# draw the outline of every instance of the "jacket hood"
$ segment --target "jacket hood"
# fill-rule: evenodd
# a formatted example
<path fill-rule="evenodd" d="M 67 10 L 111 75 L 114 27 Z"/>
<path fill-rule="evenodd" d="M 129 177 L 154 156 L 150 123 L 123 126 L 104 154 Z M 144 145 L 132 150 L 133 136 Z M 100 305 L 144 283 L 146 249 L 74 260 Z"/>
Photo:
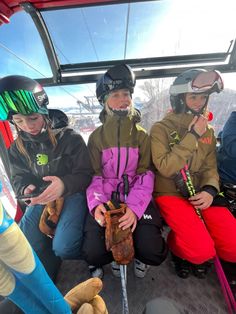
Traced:
<path fill-rule="evenodd" d="M 66 114 L 60 110 L 56 109 L 48 109 L 49 113 L 48 116 L 51 122 L 51 125 L 52 129 L 56 129 L 63 128 L 68 126 L 69 122 L 68 118 Z"/>
<path fill-rule="evenodd" d="M 139 123 L 141 120 L 141 114 L 139 110 L 135 108 L 134 109 L 133 107 L 132 112 L 130 116 L 129 114 L 131 121 L 132 119 L 134 123 Z M 104 123 L 106 119 L 108 116 L 108 115 L 105 108 L 100 112 L 99 118 L 102 123 Z M 114 115 L 114 116 L 118 116 L 115 112 Z M 124 118 L 128 116 L 128 115 L 126 116 L 124 116 Z"/>

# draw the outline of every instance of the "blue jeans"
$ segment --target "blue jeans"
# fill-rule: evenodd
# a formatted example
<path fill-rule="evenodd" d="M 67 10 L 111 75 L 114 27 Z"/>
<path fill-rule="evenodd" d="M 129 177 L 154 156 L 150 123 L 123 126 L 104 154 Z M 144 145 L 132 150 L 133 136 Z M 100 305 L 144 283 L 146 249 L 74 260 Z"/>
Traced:
<path fill-rule="evenodd" d="M 39 230 L 39 222 L 44 206 L 45 205 L 40 205 L 28 206 L 25 213 L 20 222 L 19 225 L 26 237 L 44 265 L 46 269 L 49 267 L 48 263 L 53 265 L 55 257 L 57 256 L 63 259 L 77 259 L 81 257 L 81 247 L 83 239 L 83 230 L 86 216 L 88 212 L 85 194 L 77 193 L 65 198 L 63 209 L 57 226 L 53 240 L 49 238 Z"/>

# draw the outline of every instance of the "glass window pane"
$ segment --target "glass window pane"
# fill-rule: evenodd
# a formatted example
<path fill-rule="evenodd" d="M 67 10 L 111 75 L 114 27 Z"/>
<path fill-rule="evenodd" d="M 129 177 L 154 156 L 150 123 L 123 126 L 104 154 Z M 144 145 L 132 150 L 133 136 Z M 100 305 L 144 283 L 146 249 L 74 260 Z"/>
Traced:
<path fill-rule="evenodd" d="M 100 125 L 99 114 L 102 109 L 102 107 L 97 100 L 95 93 L 95 84 L 85 84 L 83 85 L 70 85 L 55 87 L 49 87 L 45 88 L 46 91 L 49 97 L 49 108 L 53 109 L 57 109 L 61 110 L 66 113 L 69 119 L 69 125 L 82 135 L 86 143 L 88 138 L 92 131 L 94 131 L 96 127 Z"/>
<path fill-rule="evenodd" d="M 30 16 L 24 12 L 19 12 L 12 16 L 9 24 L 3 24 L 0 28 L 0 76 L 10 75 L 15 74 L 28 76 L 32 78 L 36 78 L 51 77 L 52 75 L 46 54 L 41 39 L 35 26 Z"/>
<path fill-rule="evenodd" d="M 102 109 L 95 96 L 95 84 L 85 84 L 83 85 L 78 85 L 46 88 L 50 101 L 49 108 L 56 108 L 65 112 L 68 116 L 70 120 L 70 125 L 82 135 L 86 142 L 89 135 L 96 127 L 100 125 L 99 114 Z M 169 88 L 175 78 L 158 78 L 160 79 L 144 80 L 138 80 L 133 95 L 134 106 L 142 112 L 142 119 L 141 123 L 143 127 L 149 131 L 151 127 L 156 121 L 161 120 L 164 116 L 171 108 L 169 98 Z M 224 91 L 219 94 L 214 93 L 210 96 L 209 103 L 209 109 L 213 114 L 213 120 L 209 123 L 215 128 L 215 134 L 217 135 L 224 125 L 232 110 L 236 110 L 236 90 L 235 86 L 236 78 L 236 73 L 222 75 L 225 85 Z"/>
<path fill-rule="evenodd" d="M 62 64 L 112 60 L 118 60 L 138 58 L 196 54 L 219 52 L 227 52 L 231 42 L 235 38 L 236 28 L 234 13 L 236 9 L 236 1 L 228 0 L 222 6 L 222 2 L 204 1 L 206 0 L 192 1 L 169 1 L 148 1 L 125 4 L 117 4 L 47 11 L 42 12 L 56 49 L 59 59 Z"/>

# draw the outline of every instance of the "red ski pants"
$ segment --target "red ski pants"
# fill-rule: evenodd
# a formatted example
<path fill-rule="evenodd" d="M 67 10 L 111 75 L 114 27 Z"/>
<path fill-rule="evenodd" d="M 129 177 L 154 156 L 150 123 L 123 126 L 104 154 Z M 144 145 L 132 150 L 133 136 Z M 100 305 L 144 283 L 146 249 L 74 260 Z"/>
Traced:
<path fill-rule="evenodd" d="M 168 235 L 167 242 L 172 253 L 179 257 L 187 260 L 195 264 L 200 264 L 212 258 L 217 254 L 221 259 L 231 262 L 236 262 L 236 220 L 227 208 L 213 206 L 201 211 L 205 223 L 199 218 L 195 212 L 194 208 L 187 200 L 174 196 L 161 196 L 154 199 L 160 208 L 161 214 L 171 229 Z"/>

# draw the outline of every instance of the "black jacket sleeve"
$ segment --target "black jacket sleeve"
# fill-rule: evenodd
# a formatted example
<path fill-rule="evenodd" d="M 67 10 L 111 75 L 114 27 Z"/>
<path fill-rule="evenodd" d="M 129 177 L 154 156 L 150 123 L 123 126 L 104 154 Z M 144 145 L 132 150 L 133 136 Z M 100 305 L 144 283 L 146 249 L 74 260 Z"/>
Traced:
<path fill-rule="evenodd" d="M 88 151 L 87 147 L 81 135 L 77 134 L 78 133 L 74 133 L 69 137 L 67 138 L 67 142 L 69 151 L 70 167 L 70 171 L 66 174 L 60 177 L 63 182 L 65 186 L 65 190 L 64 195 L 65 196 L 78 192 L 85 192 L 85 191 L 92 179 L 93 172 Z"/>
<path fill-rule="evenodd" d="M 16 195 L 22 195 L 24 190 L 29 184 L 38 185 L 39 181 L 39 180 L 33 173 L 27 160 L 26 159 L 18 150 L 15 143 L 14 142 L 8 150 L 8 156 L 9 160 L 10 172 L 11 177 L 9 178 L 14 191 Z"/>

